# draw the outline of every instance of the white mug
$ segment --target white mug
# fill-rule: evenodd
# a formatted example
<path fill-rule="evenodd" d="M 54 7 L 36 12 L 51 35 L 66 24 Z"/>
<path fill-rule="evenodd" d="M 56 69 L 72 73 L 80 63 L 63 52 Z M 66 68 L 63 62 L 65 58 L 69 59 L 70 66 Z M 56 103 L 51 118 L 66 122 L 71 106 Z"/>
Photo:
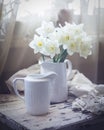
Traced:
<path fill-rule="evenodd" d="M 41 115 L 45 114 L 49 112 L 50 98 L 50 88 L 51 82 L 50 82 L 52 78 L 52 74 L 53 74 L 53 78 L 55 77 L 55 73 L 54 75 L 53 73 L 46 76 L 46 77 L 42 75 L 38 74 L 32 75 L 30 75 L 24 78 L 15 78 L 13 82 L 13 85 L 15 93 L 21 98 L 24 99 L 26 107 L 27 112 L 31 114 L 32 115 Z M 21 96 L 18 91 L 17 88 L 16 81 L 18 80 L 22 80 L 24 83 L 24 96 Z"/>

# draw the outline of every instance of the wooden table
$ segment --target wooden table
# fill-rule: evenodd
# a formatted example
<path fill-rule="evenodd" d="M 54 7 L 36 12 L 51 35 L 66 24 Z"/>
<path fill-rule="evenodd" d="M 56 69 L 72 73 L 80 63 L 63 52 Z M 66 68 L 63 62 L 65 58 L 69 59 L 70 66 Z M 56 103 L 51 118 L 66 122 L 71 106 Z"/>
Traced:
<path fill-rule="evenodd" d="M 99 127 L 99 123 L 100 125 L 101 126 L 104 122 L 104 116 L 94 116 L 90 114 L 84 114 L 79 111 L 75 112 L 71 109 L 71 105 L 72 99 L 70 98 L 67 102 L 63 103 L 56 104 L 50 105 L 50 111 L 47 115 L 41 116 L 32 116 L 27 113 L 25 109 L 25 105 L 23 101 L 16 96 L 14 95 L 5 95 L 1 94 L 0 97 L 0 122 L 5 126 L 1 129 L 0 127 L 0 130 L 3 130 L 3 128 L 6 130 L 10 130 L 9 129 L 10 128 L 14 130 L 85 130 L 85 128 L 87 128 L 86 130 L 92 129 L 95 125 L 95 127 L 94 130 L 98 130 L 96 129 L 95 128 Z M 103 124 L 102 129 L 103 130 L 104 130 L 104 126 Z M 8 127 L 8 129 L 5 128 L 6 127 Z M 101 129 L 97 128 L 100 130 L 102 130 Z"/>

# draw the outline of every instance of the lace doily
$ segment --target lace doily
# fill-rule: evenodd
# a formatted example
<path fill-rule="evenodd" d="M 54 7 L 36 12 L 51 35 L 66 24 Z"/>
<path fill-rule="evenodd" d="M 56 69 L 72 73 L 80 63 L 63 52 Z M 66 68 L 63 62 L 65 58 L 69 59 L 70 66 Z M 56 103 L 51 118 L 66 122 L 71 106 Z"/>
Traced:
<path fill-rule="evenodd" d="M 72 109 L 75 110 L 81 110 L 83 112 L 91 112 L 91 113 L 99 115 L 100 114 L 104 113 L 104 95 L 101 95 L 97 94 L 99 95 L 92 93 L 90 94 L 84 95 L 80 97 L 75 99 L 72 104 Z"/>

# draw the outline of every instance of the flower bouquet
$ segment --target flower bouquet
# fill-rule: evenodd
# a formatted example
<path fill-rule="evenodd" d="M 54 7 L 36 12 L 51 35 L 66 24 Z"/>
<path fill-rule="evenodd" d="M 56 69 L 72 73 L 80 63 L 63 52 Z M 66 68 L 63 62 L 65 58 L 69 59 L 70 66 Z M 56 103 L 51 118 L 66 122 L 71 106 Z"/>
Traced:
<path fill-rule="evenodd" d="M 67 80 L 70 76 L 72 69 L 72 65 L 70 61 L 68 60 L 66 60 L 67 55 L 72 55 L 75 53 L 79 53 L 80 56 L 86 58 L 87 58 L 88 55 L 91 55 L 91 49 L 92 47 L 91 40 L 90 36 L 87 35 L 83 28 L 83 24 L 75 25 L 77 24 L 70 24 L 66 22 L 64 26 L 59 25 L 59 27 L 55 27 L 53 23 L 54 22 L 42 22 L 42 23 L 41 27 L 37 28 L 36 31 L 37 34 L 35 34 L 34 39 L 30 42 L 29 46 L 34 49 L 34 53 L 39 53 L 42 55 L 43 59 L 43 61 L 39 62 L 40 64 L 40 71 L 41 73 L 54 72 L 57 74 L 56 78 L 53 84 L 52 84 L 50 96 L 51 97 L 50 101 L 55 103 L 60 102 L 66 101 L 68 97 L 68 93 Z M 46 57 L 50 57 L 51 60 L 48 61 L 47 62 Z"/>
<path fill-rule="evenodd" d="M 36 34 L 34 35 L 34 39 L 30 42 L 29 46 L 34 49 L 34 53 L 41 53 L 44 61 L 46 56 L 50 57 L 53 61 L 54 62 L 64 62 L 65 58 L 66 60 L 67 55 L 73 55 L 75 53 L 79 53 L 80 56 L 86 58 L 87 58 L 89 54 L 90 56 L 92 53 L 91 49 L 92 51 L 91 37 L 87 35 L 87 34 L 84 30 L 84 25 L 82 24 L 77 24 L 79 25 L 73 24 L 72 24 L 65 22 L 65 25 L 63 26 L 60 25 L 57 27 L 54 26 L 53 22 L 47 22 L 43 21 L 41 27 L 37 28 L 36 30 Z"/>

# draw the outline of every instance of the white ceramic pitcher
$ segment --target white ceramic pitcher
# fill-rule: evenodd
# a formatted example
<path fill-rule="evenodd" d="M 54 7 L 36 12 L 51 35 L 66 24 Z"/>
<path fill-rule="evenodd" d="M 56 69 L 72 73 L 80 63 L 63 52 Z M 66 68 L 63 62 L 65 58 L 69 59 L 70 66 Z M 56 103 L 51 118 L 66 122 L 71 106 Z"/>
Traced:
<path fill-rule="evenodd" d="M 55 79 L 53 85 L 52 83 L 51 92 L 51 102 L 54 103 L 62 102 L 66 100 L 67 100 L 68 96 L 68 92 L 67 81 L 67 77 L 69 77 L 71 73 L 72 69 L 72 65 L 70 61 L 69 60 L 65 60 L 65 62 L 58 63 L 54 63 L 49 61 L 43 62 L 39 62 L 40 66 L 40 70 L 42 74 L 47 73 L 51 71 L 55 72 L 57 75 Z"/>
<path fill-rule="evenodd" d="M 32 115 L 40 115 L 48 113 L 49 109 L 50 99 L 50 90 L 52 79 L 53 81 L 56 76 L 56 74 L 54 72 L 50 72 L 45 74 L 40 74 L 28 75 L 27 77 L 23 78 L 15 78 L 13 82 L 13 85 L 15 93 L 22 99 L 24 99 L 26 107 L 27 112 L 31 114 Z M 17 88 L 16 83 L 18 80 L 22 80 L 24 83 L 24 96 L 21 96 L 18 91 Z"/>

